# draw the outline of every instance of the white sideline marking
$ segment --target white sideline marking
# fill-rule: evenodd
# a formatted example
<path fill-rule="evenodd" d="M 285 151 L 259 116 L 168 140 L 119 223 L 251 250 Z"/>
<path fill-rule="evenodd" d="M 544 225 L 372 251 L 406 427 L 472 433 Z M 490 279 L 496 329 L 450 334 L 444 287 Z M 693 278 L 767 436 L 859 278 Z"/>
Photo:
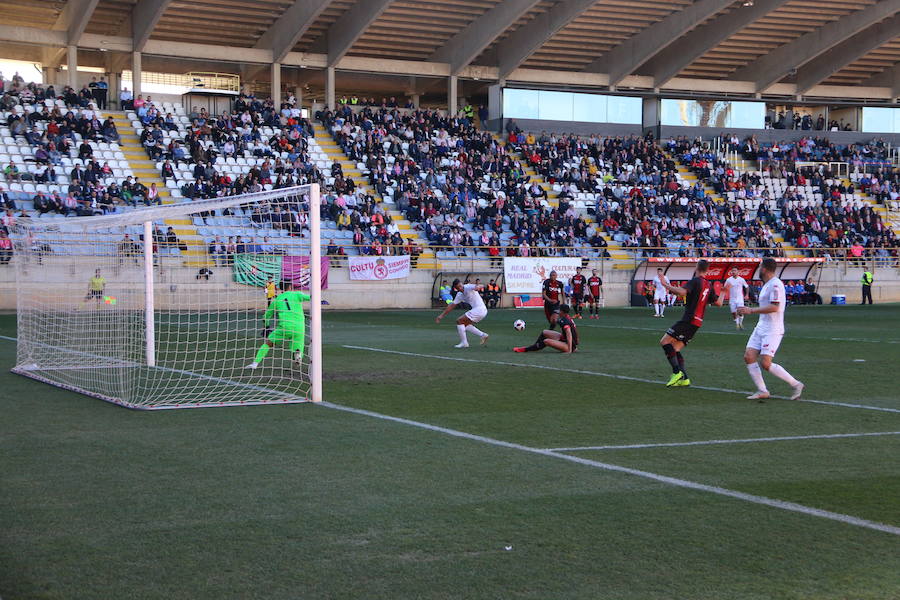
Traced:
<path fill-rule="evenodd" d="M 370 347 L 350 345 L 343 345 L 344 348 L 399 355 L 462 362 L 477 363 L 529 368 L 605 377 L 622 380 L 661 385 L 666 382 L 644 378 L 592 371 L 534 364 L 529 364 L 500 361 L 484 360 L 415 353 Z M 831 401 L 805 399 L 801 398 L 798 402 L 871 410 L 883 412 L 900 413 L 900 409 Z M 747 396 L 752 392 L 733 389 L 708 386 L 695 385 L 691 384 L 692 388 Z M 790 400 L 785 396 L 774 396 L 770 397 L 775 399 Z"/>
<path fill-rule="evenodd" d="M 899 344 L 900 340 L 883 340 L 862 338 L 799 336 L 791 335 L 790 338 L 820 341 L 833 341 L 874 343 Z M 665 327 L 655 328 L 645 327 L 627 326 L 602 325 L 590 323 L 580 323 L 577 327 L 616 329 L 622 329 L 657 332 L 661 334 L 665 332 Z M 716 331 L 703 329 L 702 334 L 740 336 L 749 337 L 751 330 L 747 330 L 747 332 L 729 331 Z"/>
<path fill-rule="evenodd" d="M 321 406 L 350 413 L 366 416 L 428 430 L 459 438 L 466 439 L 496 446 L 563 460 L 607 471 L 628 474 L 672 486 L 710 493 L 733 498 L 751 503 L 822 518 L 860 527 L 900 536 L 900 527 L 868 520 L 853 516 L 810 507 L 792 502 L 784 501 L 704 484 L 613 464 L 597 461 L 557 452 L 552 450 L 536 448 L 403 418 L 327 402 L 320 402 Z"/>
<path fill-rule="evenodd" d="M 548 450 L 555 452 L 563 452 L 605 450 L 642 449 L 651 448 L 697 446 L 729 444 L 740 444 L 766 442 L 823 439 L 852 438 L 900 435 L 900 430 L 891 432 L 876 432 L 858 433 L 806 435 L 736 439 L 723 439 L 665 443 L 654 443 L 623 445 L 614 445 L 567 447 L 549 448 Z"/>

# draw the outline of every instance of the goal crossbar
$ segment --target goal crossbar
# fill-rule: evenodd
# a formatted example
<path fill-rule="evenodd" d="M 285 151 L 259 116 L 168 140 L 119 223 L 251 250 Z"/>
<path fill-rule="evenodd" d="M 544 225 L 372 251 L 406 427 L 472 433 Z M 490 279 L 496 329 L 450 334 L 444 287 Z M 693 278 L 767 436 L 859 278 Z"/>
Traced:
<path fill-rule="evenodd" d="M 296 195 L 306 193 L 319 195 L 319 184 L 306 185 L 211 199 L 197 200 L 135 209 L 125 213 L 104 215 L 68 219 L 60 227 L 88 231 L 106 228 L 142 224 L 146 222 L 156 222 L 164 219 L 182 217 L 198 213 L 209 212 L 249 204 L 256 204 L 268 201 L 276 201 L 287 195 Z M 313 206 L 310 206 L 310 217 L 312 217 Z"/>

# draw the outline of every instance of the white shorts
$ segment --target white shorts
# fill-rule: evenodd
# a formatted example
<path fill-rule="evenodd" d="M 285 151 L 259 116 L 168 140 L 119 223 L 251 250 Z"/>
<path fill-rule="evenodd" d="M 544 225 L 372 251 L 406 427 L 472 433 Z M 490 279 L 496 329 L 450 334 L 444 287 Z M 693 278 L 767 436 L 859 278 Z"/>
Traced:
<path fill-rule="evenodd" d="M 487 309 L 473 309 L 465 312 L 465 317 L 469 319 L 473 323 L 478 323 L 487 316 Z"/>
<path fill-rule="evenodd" d="M 784 334 L 765 334 L 761 333 L 755 328 L 747 344 L 747 348 L 758 350 L 760 354 L 774 357 L 780 345 Z"/>
<path fill-rule="evenodd" d="M 744 302 L 743 297 L 739 299 L 729 300 L 730 312 L 735 313 L 737 312 L 736 308 L 744 306 Z"/>
<path fill-rule="evenodd" d="M 654 293 L 654 301 L 657 302 L 666 302 L 668 299 L 668 293 L 658 294 L 660 293 Z"/>

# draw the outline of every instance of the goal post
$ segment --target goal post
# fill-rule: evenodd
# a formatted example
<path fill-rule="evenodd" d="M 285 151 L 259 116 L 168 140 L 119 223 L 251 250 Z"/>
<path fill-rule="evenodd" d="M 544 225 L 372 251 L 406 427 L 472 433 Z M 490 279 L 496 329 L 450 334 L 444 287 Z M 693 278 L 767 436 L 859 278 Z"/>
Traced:
<path fill-rule="evenodd" d="M 17 227 L 12 236 L 16 249 L 18 343 L 14 373 L 135 409 L 151 410 L 322 401 L 322 287 L 327 278 L 327 258 L 321 257 L 320 186 L 312 184 L 283 189 L 140 209 L 102 216 L 70 218 L 38 218 Z"/>

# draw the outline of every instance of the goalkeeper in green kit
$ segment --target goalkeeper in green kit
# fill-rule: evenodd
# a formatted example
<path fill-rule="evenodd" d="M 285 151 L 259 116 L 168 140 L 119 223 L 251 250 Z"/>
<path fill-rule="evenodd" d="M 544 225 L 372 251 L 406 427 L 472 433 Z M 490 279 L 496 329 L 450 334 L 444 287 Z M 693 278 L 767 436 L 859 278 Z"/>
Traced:
<path fill-rule="evenodd" d="M 260 347 L 253 362 L 247 365 L 247 369 L 256 369 L 276 343 L 289 343 L 294 362 L 299 365 L 302 361 L 305 343 L 305 318 L 302 302 L 311 300 L 310 295 L 299 291 L 284 291 L 274 298 L 264 314 L 265 334 L 266 340 Z M 270 325 L 274 316 L 274 328 Z"/>

